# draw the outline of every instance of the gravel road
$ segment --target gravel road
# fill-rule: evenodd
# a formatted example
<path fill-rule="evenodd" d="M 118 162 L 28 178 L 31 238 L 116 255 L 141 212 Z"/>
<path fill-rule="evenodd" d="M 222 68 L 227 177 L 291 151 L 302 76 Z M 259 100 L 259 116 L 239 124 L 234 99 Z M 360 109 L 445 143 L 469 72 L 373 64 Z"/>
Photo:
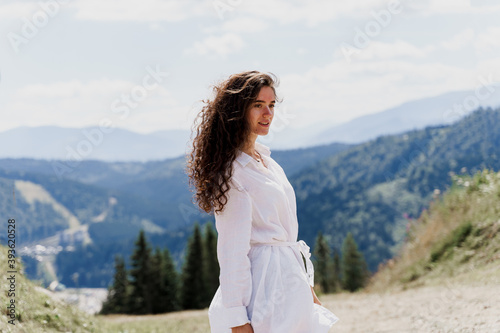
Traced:
<path fill-rule="evenodd" d="M 339 321 L 332 327 L 329 333 L 379 333 L 383 332 L 400 333 L 430 333 L 434 332 L 445 333 L 500 333 L 500 283 L 490 283 L 482 285 L 476 281 L 472 284 L 454 284 L 441 282 L 441 286 L 428 286 L 405 290 L 377 294 L 373 292 L 345 293 L 319 296 L 322 303 L 339 317 Z M 178 333 L 191 332 L 209 333 L 207 310 L 186 311 L 154 316 L 108 316 L 106 322 L 124 325 L 115 332 L 123 331 L 126 326 L 128 332 L 162 332 L 166 331 Z M 145 323 L 149 323 L 148 329 L 144 330 Z"/>
<path fill-rule="evenodd" d="M 459 332 L 463 333 L 474 332 L 496 333 L 500 332 L 500 285 L 467 286 L 446 284 L 444 286 L 420 287 L 416 289 L 380 294 L 366 293 L 327 295 L 321 298 L 323 305 L 332 310 L 340 319 L 331 329 L 330 333 L 359 332 L 396 332 L 400 333 L 409 332 Z"/>

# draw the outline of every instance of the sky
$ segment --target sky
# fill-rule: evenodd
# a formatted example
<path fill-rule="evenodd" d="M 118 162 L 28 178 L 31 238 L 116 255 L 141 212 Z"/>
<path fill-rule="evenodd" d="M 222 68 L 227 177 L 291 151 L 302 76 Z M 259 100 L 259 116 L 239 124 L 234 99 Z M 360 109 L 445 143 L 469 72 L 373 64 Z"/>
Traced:
<path fill-rule="evenodd" d="M 63 127 L 110 126 L 146 133 L 162 130 L 190 128 L 205 99 L 212 97 L 212 86 L 234 73 L 252 69 L 273 73 L 279 78 L 278 95 L 283 101 L 276 107 L 275 128 L 296 128 L 337 125 L 363 115 L 379 112 L 405 102 L 459 90 L 474 90 L 487 82 L 494 85 L 500 81 L 500 4 L 493 0 L 358 0 L 354 1 L 326 0 L 141 0 L 0 0 L 0 131 L 26 126 L 54 125 Z"/>

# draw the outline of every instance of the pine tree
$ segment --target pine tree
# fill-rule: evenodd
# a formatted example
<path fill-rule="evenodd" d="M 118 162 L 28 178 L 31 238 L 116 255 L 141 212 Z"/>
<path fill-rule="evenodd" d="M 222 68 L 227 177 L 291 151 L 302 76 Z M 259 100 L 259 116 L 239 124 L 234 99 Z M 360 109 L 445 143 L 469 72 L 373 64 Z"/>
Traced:
<path fill-rule="evenodd" d="M 182 274 L 182 281 L 181 302 L 183 309 L 201 309 L 208 305 L 206 302 L 206 290 L 205 275 L 203 261 L 203 247 L 201 234 L 199 225 L 195 224 L 193 235 L 189 238 Z"/>
<path fill-rule="evenodd" d="M 333 264 L 332 259 L 330 255 L 330 249 L 322 233 L 319 232 L 315 243 L 315 247 L 313 252 L 315 260 L 315 283 L 318 283 L 320 285 L 322 292 L 327 293 L 332 292 L 335 284 L 333 270 Z"/>
<path fill-rule="evenodd" d="M 128 289 L 129 283 L 126 269 L 124 260 L 119 254 L 115 258 L 115 272 L 113 280 L 113 284 L 110 286 L 107 299 L 103 304 L 101 312 L 102 314 L 117 313 L 128 313 Z"/>
<path fill-rule="evenodd" d="M 180 309 L 180 302 L 179 295 L 180 297 L 179 282 L 179 275 L 175 267 L 174 262 L 170 254 L 169 250 L 165 247 L 163 254 L 164 261 L 165 279 L 165 293 L 163 297 L 165 304 L 165 312 L 175 311 Z"/>
<path fill-rule="evenodd" d="M 130 298 L 130 312 L 136 314 L 147 314 L 152 313 L 153 307 L 153 283 L 152 278 L 153 269 L 151 263 L 152 256 L 150 246 L 147 241 L 143 230 L 141 230 L 137 240 L 135 243 L 135 250 L 131 257 L 131 270 L 130 274 L 132 278 L 131 284 L 132 288 Z"/>
<path fill-rule="evenodd" d="M 336 292 L 340 291 L 341 287 L 341 270 L 340 259 L 338 250 L 334 249 L 333 262 L 333 274 L 334 286 L 333 291 Z"/>
<path fill-rule="evenodd" d="M 366 263 L 362 254 L 358 249 L 357 245 L 351 233 L 349 232 L 342 245 L 342 283 L 344 288 L 352 292 L 364 287 L 367 276 L 367 272 Z"/>
<path fill-rule="evenodd" d="M 168 249 L 161 250 L 157 248 L 153 257 L 152 266 L 157 267 L 156 271 L 153 275 L 152 283 L 154 292 L 153 295 L 153 313 L 164 313 L 179 310 L 178 287 L 178 275 Z"/>
<path fill-rule="evenodd" d="M 153 255 L 151 262 L 151 266 L 154 267 L 154 272 L 151 277 L 151 286 L 153 291 L 152 298 L 152 313 L 157 314 L 166 312 L 164 302 L 164 296 L 166 293 L 166 274 L 163 254 L 157 246 Z"/>
<path fill-rule="evenodd" d="M 204 269 L 206 275 L 205 279 L 206 283 L 206 297 L 205 301 L 209 304 L 215 293 L 219 285 L 219 280 L 220 268 L 218 263 L 217 254 L 217 236 L 213 228 L 211 223 L 206 223 L 204 233 L 203 247 L 204 259 L 203 261 L 205 266 Z"/>

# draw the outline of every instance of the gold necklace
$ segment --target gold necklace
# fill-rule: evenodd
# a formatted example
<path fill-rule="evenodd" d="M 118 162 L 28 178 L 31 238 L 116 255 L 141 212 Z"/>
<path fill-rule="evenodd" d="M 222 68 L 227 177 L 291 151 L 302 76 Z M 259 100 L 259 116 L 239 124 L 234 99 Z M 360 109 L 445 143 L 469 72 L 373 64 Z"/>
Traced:
<path fill-rule="evenodd" d="M 257 160 L 256 158 L 257 162 L 261 162 L 262 158 L 260 154 L 260 152 L 259 154 L 256 150 L 255 152 L 258 156 Z"/>
<path fill-rule="evenodd" d="M 264 163 L 261 155 L 256 150 L 255 152 L 259 155 L 259 159 L 257 159 L 257 162 L 261 162 L 262 160 L 262 164 L 266 169 L 267 167 Z"/>
<path fill-rule="evenodd" d="M 249 155 L 255 160 L 258 162 L 259 162 L 263 161 L 262 157 L 258 151 L 256 150 L 255 149 L 253 154 L 250 154 L 246 153 Z M 255 157 L 255 155 L 258 155 L 258 158 Z"/>

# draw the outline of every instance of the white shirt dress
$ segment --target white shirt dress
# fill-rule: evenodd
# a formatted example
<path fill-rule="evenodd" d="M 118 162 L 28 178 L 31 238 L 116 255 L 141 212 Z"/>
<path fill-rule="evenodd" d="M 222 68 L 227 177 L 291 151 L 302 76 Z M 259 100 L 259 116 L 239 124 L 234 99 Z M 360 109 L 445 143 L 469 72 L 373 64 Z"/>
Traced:
<path fill-rule="evenodd" d="M 314 303 L 310 287 L 314 285 L 314 270 L 310 258 L 310 248 L 302 241 L 297 241 L 298 231 L 295 193 L 283 170 L 270 156 L 271 150 L 266 146 L 256 141 L 255 147 L 263 159 L 265 166 L 241 150 L 233 164 L 233 173 L 230 183 L 230 190 L 226 193 L 228 200 L 222 213 L 215 213 L 216 226 L 218 233 L 217 253 L 220 266 L 220 285 L 211 302 L 208 313 L 212 333 L 230 333 L 232 327 L 251 323 L 254 333 L 326 333 L 338 319 L 334 314 L 324 307 Z"/>

